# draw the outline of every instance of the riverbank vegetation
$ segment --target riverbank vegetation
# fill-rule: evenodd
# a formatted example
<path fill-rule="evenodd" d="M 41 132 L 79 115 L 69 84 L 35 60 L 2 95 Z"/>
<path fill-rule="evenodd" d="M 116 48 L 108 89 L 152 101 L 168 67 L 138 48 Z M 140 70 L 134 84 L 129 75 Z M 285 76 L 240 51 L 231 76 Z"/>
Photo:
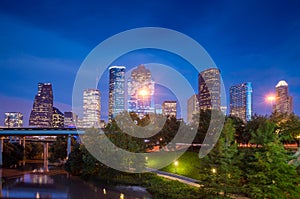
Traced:
<path fill-rule="evenodd" d="M 172 163 L 161 170 L 186 176 L 199 180 L 201 188 L 194 188 L 176 181 L 171 181 L 152 174 L 132 174 L 118 171 L 108 167 L 95 159 L 87 150 L 84 145 L 75 144 L 67 162 L 65 166 L 67 171 L 75 175 L 79 175 L 86 179 L 91 179 L 95 182 L 99 181 L 114 184 L 127 184 L 144 186 L 153 194 L 154 198 L 203 198 L 230 197 L 235 194 L 252 198 L 296 198 L 300 195 L 299 160 L 299 156 L 293 156 L 294 152 L 285 148 L 285 144 L 291 144 L 296 142 L 296 135 L 300 135 L 300 118 L 294 115 L 286 116 L 279 116 L 275 114 L 269 117 L 259 116 L 254 116 L 251 121 L 245 123 L 237 118 L 231 117 L 227 117 L 221 134 L 213 149 L 203 158 L 199 160 L 198 153 L 195 148 L 191 148 L 178 159 L 176 164 Z M 146 152 L 148 148 L 152 149 L 154 145 L 159 145 L 160 148 L 164 147 L 165 143 L 172 139 L 178 129 L 178 122 L 174 118 L 169 120 L 159 134 L 145 143 L 122 132 L 113 121 L 108 125 L 106 131 L 106 136 L 117 146 L 128 151 L 141 152 Z M 205 136 L 204 132 L 208 130 L 210 113 L 201 112 L 201 117 L 195 117 L 195 120 L 199 120 L 200 125 L 194 142 L 203 141 Z M 153 159 L 149 158 L 146 160 L 130 160 L 131 164 L 152 167 L 159 163 L 159 158 Z M 184 126 L 188 133 L 190 128 L 195 128 L 194 123 Z M 170 150 L 169 154 L 173 156 L 176 151 Z M 138 123 L 146 124 L 147 122 L 138 120 Z M 113 157 L 114 154 L 108 154 L 108 157 Z M 121 163 L 123 157 L 119 157 Z"/>

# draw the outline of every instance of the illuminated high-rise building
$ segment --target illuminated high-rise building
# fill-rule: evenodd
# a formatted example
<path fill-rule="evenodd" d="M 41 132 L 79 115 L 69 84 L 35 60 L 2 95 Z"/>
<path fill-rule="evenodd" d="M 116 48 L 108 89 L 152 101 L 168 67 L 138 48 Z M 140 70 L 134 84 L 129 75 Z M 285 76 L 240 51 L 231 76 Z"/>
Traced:
<path fill-rule="evenodd" d="M 137 113 L 140 117 L 148 113 L 154 113 L 154 105 L 153 100 L 154 90 L 155 84 L 151 77 L 151 73 L 150 70 L 146 69 L 144 65 L 139 65 L 136 69 L 132 70 L 130 79 L 128 81 L 128 111 Z"/>
<path fill-rule="evenodd" d="M 19 127 L 23 127 L 23 115 L 19 112 L 6 112 L 5 114 L 4 125 L 5 127 L 12 128 Z"/>
<path fill-rule="evenodd" d="M 190 123 L 194 120 L 193 119 L 194 114 L 199 113 L 199 106 L 198 95 L 194 94 L 196 95 L 192 95 L 188 100 L 187 105 L 187 122 Z"/>
<path fill-rule="evenodd" d="M 168 117 L 172 117 L 172 116 L 176 118 L 177 116 L 177 102 L 175 101 L 164 101 L 162 105 L 162 113 L 163 115 Z"/>
<path fill-rule="evenodd" d="M 52 122 L 52 127 L 55 128 L 63 128 L 64 126 L 64 116 L 63 114 L 58 108 L 54 107 L 53 106 Z"/>
<path fill-rule="evenodd" d="M 252 105 L 253 107 L 252 98 L 252 84 L 249 82 L 241 84 L 239 84 L 231 87 L 230 90 L 230 115 L 237 117 L 241 119 L 245 122 L 250 121 L 252 116 Z"/>
<path fill-rule="evenodd" d="M 100 127 L 100 112 L 101 108 L 100 101 L 100 91 L 97 89 L 85 89 L 83 95 L 83 127 L 85 128 L 89 128 L 93 127 L 98 128 Z"/>
<path fill-rule="evenodd" d="M 69 128 L 75 128 L 78 121 L 78 117 L 77 114 L 76 114 L 72 112 L 64 112 L 64 127 Z"/>
<path fill-rule="evenodd" d="M 276 94 L 275 103 L 273 107 L 273 111 L 278 114 L 291 114 L 293 111 L 293 100 L 292 96 L 289 96 L 288 85 L 286 81 L 282 80 L 276 85 Z"/>
<path fill-rule="evenodd" d="M 111 66 L 109 69 L 109 119 L 110 121 L 119 113 L 125 110 L 125 67 L 123 66 Z"/>
<path fill-rule="evenodd" d="M 52 127 L 52 123 L 53 103 L 53 94 L 52 87 L 51 83 L 39 83 L 38 86 L 38 92 L 35 98 L 32 110 L 30 116 L 29 120 L 29 124 L 30 126 L 43 127 L 48 127 L 48 128 Z"/>
<path fill-rule="evenodd" d="M 220 110 L 221 102 L 221 97 L 220 76 L 220 70 L 216 68 L 211 68 L 201 72 L 198 77 L 198 82 L 199 82 L 198 86 L 199 96 L 199 106 L 201 110 L 214 109 Z"/>

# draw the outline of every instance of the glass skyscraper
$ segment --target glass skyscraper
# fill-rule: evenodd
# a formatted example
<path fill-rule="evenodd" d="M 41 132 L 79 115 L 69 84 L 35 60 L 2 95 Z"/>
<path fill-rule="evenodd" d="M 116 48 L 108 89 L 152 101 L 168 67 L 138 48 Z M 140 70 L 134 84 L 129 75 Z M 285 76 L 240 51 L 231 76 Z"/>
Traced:
<path fill-rule="evenodd" d="M 293 100 L 292 96 L 289 96 L 288 87 L 288 85 L 286 81 L 282 80 L 278 82 L 278 83 L 276 86 L 276 94 L 275 103 L 273 107 L 273 111 L 277 114 L 291 114 L 293 111 Z"/>
<path fill-rule="evenodd" d="M 192 95 L 188 100 L 187 105 L 187 122 L 190 123 L 193 121 L 193 115 L 199 112 L 199 106 L 198 95 L 194 94 L 196 95 Z"/>
<path fill-rule="evenodd" d="M 211 68 L 201 72 L 198 76 L 198 84 L 199 106 L 201 110 L 211 109 L 215 109 L 220 110 L 221 102 L 221 97 L 220 76 L 220 70 L 216 68 Z"/>
<path fill-rule="evenodd" d="M 72 128 L 76 127 L 78 119 L 78 118 L 77 114 L 76 114 L 72 112 L 64 112 L 64 127 L 68 128 Z"/>
<path fill-rule="evenodd" d="M 123 66 L 111 66 L 109 69 L 109 119 L 110 121 L 119 113 L 125 110 L 125 67 Z"/>
<path fill-rule="evenodd" d="M 18 127 L 23 127 L 23 115 L 19 112 L 6 112 L 5 115 L 4 123 L 5 127 L 11 128 Z"/>
<path fill-rule="evenodd" d="M 30 116 L 29 120 L 29 124 L 30 126 L 43 127 L 48 127 L 48 128 L 52 127 L 52 123 L 53 103 L 53 94 L 52 87 L 51 83 L 39 83 L 38 86 L 38 92 L 35 98 L 32 110 Z"/>
<path fill-rule="evenodd" d="M 230 90 L 230 115 L 235 116 L 241 119 L 245 122 L 250 121 L 252 116 L 252 105 L 253 107 L 252 98 L 252 84 L 249 82 L 241 84 L 239 84 L 231 87 Z"/>
<path fill-rule="evenodd" d="M 97 89 L 85 89 L 83 95 L 83 127 L 86 128 L 92 128 L 90 127 L 100 128 L 100 112 L 101 108 L 100 101 L 100 91 Z"/>
<path fill-rule="evenodd" d="M 162 105 L 162 112 L 164 116 L 174 116 L 176 119 L 177 115 L 177 101 L 164 101 Z"/>
<path fill-rule="evenodd" d="M 134 112 L 136 113 L 141 117 L 148 113 L 154 113 L 154 105 L 153 100 L 154 90 L 155 84 L 151 77 L 151 73 L 150 70 L 146 69 L 144 65 L 139 65 L 136 69 L 132 70 L 131 76 L 129 80 L 128 81 L 128 111 L 130 112 Z"/>
<path fill-rule="evenodd" d="M 64 116 L 63 114 L 58 108 L 54 107 L 53 106 L 52 122 L 52 127 L 55 128 L 63 128 L 64 126 Z"/>

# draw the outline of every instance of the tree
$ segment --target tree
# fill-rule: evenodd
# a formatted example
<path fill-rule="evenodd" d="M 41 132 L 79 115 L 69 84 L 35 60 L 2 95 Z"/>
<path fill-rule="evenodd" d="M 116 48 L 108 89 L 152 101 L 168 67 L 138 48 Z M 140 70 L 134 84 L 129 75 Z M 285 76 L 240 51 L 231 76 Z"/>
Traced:
<path fill-rule="evenodd" d="M 17 143 L 11 143 L 7 142 L 9 143 L 4 143 L 3 150 L 3 166 L 5 167 L 9 167 L 18 165 L 19 161 L 23 160 L 24 153 L 24 149 L 23 146 Z"/>
<path fill-rule="evenodd" d="M 73 175 L 80 175 L 82 174 L 83 164 L 83 154 L 80 147 L 81 147 L 77 142 L 73 147 L 73 149 L 71 153 L 69 154 L 68 159 L 65 165 L 65 169 Z"/>
<path fill-rule="evenodd" d="M 256 198 L 277 198 L 281 199 L 288 198 L 298 198 L 300 194 L 299 184 L 300 182 L 299 176 L 297 175 L 296 168 L 288 164 L 289 157 L 286 152 L 283 146 L 277 138 L 275 141 L 263 144 L 263 148 L 255 149 L 254 152 L 254 158 L 251 162 L 247 162 L 249 169 L 247 175 L 247 180 L 248 182 L 246 186 L 251 197 Z"/>
<path fill-rule="evenodd" d="M 266 121 L 261 121 L 261 122 L 256 130 L 251 132 L 251 137 L 252 137 L 250 141 L 251 144 L 256 144 L 256 147 L 263 146 L 272 142 L 274 142 L 276 137 L 275 132 L 275 123 L 272 122 L 268 120 L 264 120 Z"/>
<path fill-rule="evenodd" d="M 32 159 L 36 158 L 42 154 L 43 152 L 43 147 L 41 143 L 26 143 L 25 149 L 25 153 L 26 159 Z"/>
<path fill-rule="evenodd" d="M 280 139 L 283 143 L 287 143 L 296 142 L 299 148 L 299 144 L 297 141 L 297 136 L 299 136 L 300 134 L 300 119 L 297 115 L 293 114 L 288 115 L 282 114 L 273 114 L 271 117 L 271 122 L 272 120 L 275 124 L 276 122 L 276 133 L 278 134 Z"/>
<path fill-rule="evenodd" d="M 213 188 L 217 193 L 221 191 L 226 195 L 229 192 L 231 192 L 236 189 L 239 185 L 240 177 L 241 173 L 238 167 L 237 148 L 234 137 L 235 133 L 235 128 L 232 119 L 228 118 L 225 124 L 220 137 L 217 143 L 211 152 L 207 156 L 202 159 L 201 163 L 200 172 L 202 176 L 202 181 L 206 187 Z"/>

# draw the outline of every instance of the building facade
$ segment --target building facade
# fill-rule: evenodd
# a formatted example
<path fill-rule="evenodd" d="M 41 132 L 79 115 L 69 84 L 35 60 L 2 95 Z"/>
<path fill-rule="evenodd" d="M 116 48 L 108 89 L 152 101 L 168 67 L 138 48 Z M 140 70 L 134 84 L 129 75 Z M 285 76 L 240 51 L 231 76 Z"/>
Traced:
<path fill-rule="evenodd" d="M 75 128 L 77 124 L 78 120 L 78 118 L 77 114 L 76 114 L 72 112 L 64 112 L 64 127 L 67 128 Z"/>
<path fill-rule="evenodd" d="M 98 128 L 100 127 L 100 116 L 101 118 L 100 112 L 101 108 L 100 99 L 100 91 L 97 89 L 85 89 L 83 95 L 83 127 L 85 128 L 89 128 L 93 127 Z"/>
<path fill-rule="evenodd" d="M 64 114 L 58 109 L 59 108 L 53 107 L 52 120 L 52 127 L 55 128 L 63 128 L 64 126 Z"/>
<path fill-rule="evenodd" d="M 38 92 L 36 96 L 35 97 L 33 107 L 30 116 L 29 120 L 29 124 L 30 126 L 43 127 L 48 127 L 48 128 L 52 127 L 52 123 L 53 103 L 53 94 L 52 87 L 51 83 L 39 83 L 38 86 Z"/>
<path fill-rule="evenodd" d="M 162 105 L 162 113 L 163 115 L 168 117 L 172 117 L 172 116 L 176 118 L 177 116 L 177 101 L 164 101 Z"/>
<path fill-rule="evenodd" d="M 109 69 L 109 121 L 110 121 L 119 113 L 125 110 L 125 67 L 123 66 L 111 66 Z"/>
<path fill-rule="evenodd" d="M 252 116 L 253 99 L 252 96 L 252 84 L 249 82 L 241 84 L 240 84 L 230 87 L 230 115 L 237 117 L 241 119 L 245 122 L 250 121 Z"/>
<path fill-rule="evenodd" d="M 220 70 L 216 68 L 211 68 L 201 72 L 198 76 L 198 92 L 199 98 L 198 96 L 199 102 L 199 106 L 201 110 L 213 109 L 217 109 L 220 110 L 221 102 L 221 96 L 220 75 Z"/>
<path fill-rule="evenodd" d="M 192 95 L 188 100 L 187 105 L 187 122 L 190 123 L 194 120 L 193 119 L 194 114 L 200 113 L 199 112 L 199 106 L 198 95 L 194 94 L 196 95 Z"/>
<path fill-rule="evenodd" d="M 144 65 L 139 65 L 136 69 L 132 70 L 130 79 L 128 81 L 128 111 L 137 113 L 142 118 L 145 114 L 150 113 L 154 113 L 154 106 L 153 99 L 155 84 L 153 80 L 152 79 L 150 70 L 146 69 Z"/>
<path fill-rule="evenodd" d="M 292 96 L 289 95 L 288 85 L 286 81 L 282 80 L 278 82 L 278 83 L 276 86 L 276 92 L 275 103 L 273 107 L 273 112 L 277 113 L 278 114 L 289 114 L 293 113 L 293 100 Z"/>
<path fill-rule="evenodd" d="M 19 112 L 6 112 L 5 114 L 4 125 L 5 127 L 10 128 L 14 128 L 23 127 L 23 115 Z"/>

